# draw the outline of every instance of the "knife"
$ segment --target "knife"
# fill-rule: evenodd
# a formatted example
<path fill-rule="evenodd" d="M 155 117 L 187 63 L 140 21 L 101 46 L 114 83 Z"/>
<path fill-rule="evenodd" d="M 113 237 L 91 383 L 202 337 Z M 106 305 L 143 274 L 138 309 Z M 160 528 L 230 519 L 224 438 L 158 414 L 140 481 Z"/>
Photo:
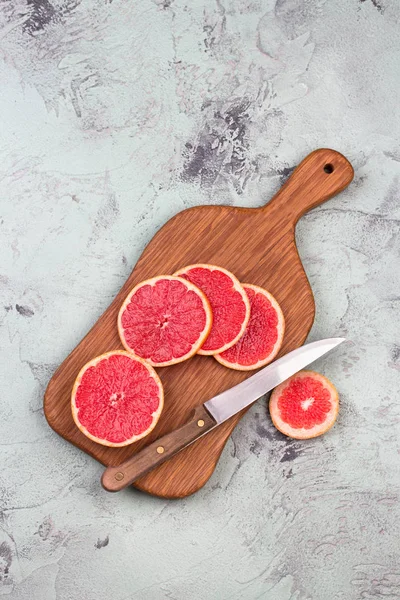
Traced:
<path fill-rule="evenodd" d="M 118 466 L 109 467 L 104 471 L 101 482 L 106 491 L 118 491 L 126 487 L 145 474 L 167 460 L 234 415 L 253 403 L 258 399 L 294 374 L 299 371 L 343 342 L 345 338 L 330 338 L 313 342 L 296 349 L 272 363 L 239 384 L 225 391 L 195 408 L 188 422 L 179 428 L 159 438 Z"/>

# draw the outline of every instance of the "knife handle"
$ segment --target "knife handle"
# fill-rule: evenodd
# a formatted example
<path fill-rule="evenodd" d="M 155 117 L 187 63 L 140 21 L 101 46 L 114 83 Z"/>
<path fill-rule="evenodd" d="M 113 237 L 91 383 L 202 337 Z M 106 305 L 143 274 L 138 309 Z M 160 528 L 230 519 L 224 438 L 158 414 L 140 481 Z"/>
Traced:
<path fill-rule="evenodd" d="M 112 466 L 107 468 L 104 472 L 101 479 L 102 486 L 108 491 L 113 492 L 120 491 L 145 474 L 170 458 L 191 443 L 209 431 L 216 426 L 216 422 L 207 411 L 203 405 L 199 405 L 192 413 L 188 422 L 179 428 L 159 438 L 139 452 L 128 459 L 118 466 Z"/>

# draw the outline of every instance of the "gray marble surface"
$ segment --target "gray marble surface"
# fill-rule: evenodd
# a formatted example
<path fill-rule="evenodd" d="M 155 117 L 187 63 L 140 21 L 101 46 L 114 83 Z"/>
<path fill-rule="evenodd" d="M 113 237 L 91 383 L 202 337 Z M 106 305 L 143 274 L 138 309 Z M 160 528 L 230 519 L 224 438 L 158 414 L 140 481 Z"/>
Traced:
<path fill-rule="evenodd" d="M 395 0 L 139 0 L 1 0 L 0 15 L 0 594 L 15 600 L 363 600 L 400 598 L 400 487 L 399 322 L 400 4 Z M 297 229 L 298 247 L 316 297 L 317 313 L 310 339 L 344 334 L 349 340 L 335 355 L 320 361 L 317 368 L 333 380 L 341 394 L 341 410 L 337 426 L 326 436 L 307 442 L 283 441 L 275 435 L 263 401 L 254 406 L 235 431 L 210 482 L 197 494 L 181 501 L 165 501 L 129 490 L 113 496 L 100 489 L 101 466 L 57 436 L 46 424 L 42 407 L 44 388 L 55 369 L 107 307 L 147 243 L 162 223 L 181 209 L 203 203 L 258 206 L 267 201 L 302 157 L 321 145 L 335 148 L 349 157 L 355 168 L 355 181 L 344 193 L 302 218 Z"/>

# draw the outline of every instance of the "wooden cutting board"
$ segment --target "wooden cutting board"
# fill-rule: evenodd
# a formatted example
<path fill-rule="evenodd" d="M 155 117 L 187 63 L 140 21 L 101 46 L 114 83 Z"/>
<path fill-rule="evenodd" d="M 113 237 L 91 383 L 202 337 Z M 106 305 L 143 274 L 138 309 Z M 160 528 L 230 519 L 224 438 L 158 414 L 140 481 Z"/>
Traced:
<path fill-rule="evenodd" d="M 266 206 L 254 209 L 223 206 L 200 206 L 180 212 L 162 227 L 147 246 L 128 279 L 112 303 L 86 336 L 60 366 L 49 383 L 44 400 L 45 415 L 52 428 L 63 437 L 105 465 L 118 465 L 147 444 L 184 423 L 195 406 L 252 375 L 255 371 L 239 372 L 223 367 L 211 357 L 198 356 L 177 365 L 157 369 L 165 389 L 165 406 L 158 424 L 148 437 L 126 448 L 108 448 L 97 444 L 86 438 L 76 427 L 71 416 L 70 395 L 75 378 L 83 365 L 94 357 L 107 351 L 122 348 L 117 331 L 117 314 L 122 303 L 129 291 L 141 281 L 160 274 L 172 274 L 179 268 L 192 263 L 210 263 L 230 269 L 240 280 L 264 287 L 274 295 L 282 307 L 286 321 L 286 330 L 281 355 L 303 344 L 312 325 L 315 311 L 313 295 L 297 251 L 295 241 L 295 225 L 301 215 L 344 189 L 353 179 L 353 168 L 344 156 L 332 150 L 320 149 L 307 156 L 295 170 L 288 181 Z M 154 495 L 168 498 L 183 497 L 193 493 L 203 486 L 212 474 L 227 439 L 245 411 L 241 412 L 136 482 L 135 487 Z"/>

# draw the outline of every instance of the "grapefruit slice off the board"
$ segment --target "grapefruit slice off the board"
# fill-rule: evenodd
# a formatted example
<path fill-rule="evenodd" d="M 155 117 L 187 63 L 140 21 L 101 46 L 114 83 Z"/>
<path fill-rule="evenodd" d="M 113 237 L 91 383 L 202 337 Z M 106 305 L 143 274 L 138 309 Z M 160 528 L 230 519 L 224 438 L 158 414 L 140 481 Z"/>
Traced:
<path fill-rule="evenodd" d="M 331 428 L 336 420 L 339 408 L 339 400 L 337 391 L 331 382 L 320 374 L 310 371 L 301 371 L 276 387 L 270 398 L 269 409 L 272 420 L 276 428 L 287 436 L 298 439 L 307 439 L 321 435 Z"/>
<path fill-rule="evenodd" d="M 173 276 L 161 276 L 146 280 L 134 287 L 123 303 L 118 316 L 118 329 L 121 341 L 128 351 L 144 359 L 154 366 L 166 366 L 181 362 L 196 354 L 209 334 L 212 323 L 212 313 L 210 305 L 205 295 L 194 285 L 185 279 Z"/>
<path fill-rule="evenodd" d="M 226 367 L 238 370 L 253 370 L 268 364 L 275 358 L 282 345 L 285 326 L 283 313 L 278 303 L 272 295 L 262 288 L 251 284 L 242 284 L 250 302 L 250 318 L 244 334 L 234 346 L 215 356 L 216 360 Z"/>
<path fill-rule="evenodd" d="M 154 369 L 143 360 L 123 351 L 114 351 L 98 356 L 86 364 L 80 371 L 73 387 L 71 399 L 72 414 L 76 425 L 88 438 L 104 446 L 116 447 L 125 446 L 134 442 L 149 434 L 155 426 L 163 408 L 163 388 L 160 380 Z"/>
<path fill-rule="evenodd" d="M 198 351 L 199 354 L 212 355 L 222 352 L 235 344 L 244 333 L 247 324 L 250 316 L 250 303 L 244 290 L 237 278 L 230 272 L 223 268 L 207 264 L 193 264 L 179 270 L 174 274 L 191 282 L 203 291 L 210 303 L 213 316 L 213 324 L 209 335 Z"/>

